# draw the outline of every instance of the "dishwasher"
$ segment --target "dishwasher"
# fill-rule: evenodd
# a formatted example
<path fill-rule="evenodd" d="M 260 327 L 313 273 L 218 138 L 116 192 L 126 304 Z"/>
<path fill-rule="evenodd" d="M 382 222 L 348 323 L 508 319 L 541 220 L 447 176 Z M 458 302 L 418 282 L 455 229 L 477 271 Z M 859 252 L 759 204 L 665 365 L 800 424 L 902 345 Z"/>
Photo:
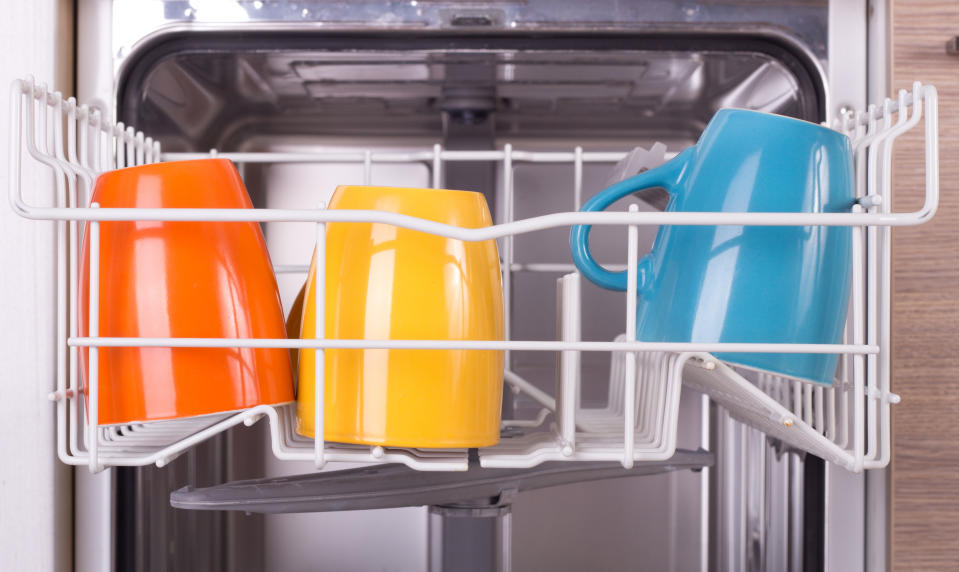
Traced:
<path fill-rule="evenodd" d="M 920 83 L 887 99 L 882 79 L 849 62 L 883 26 L 834 2 L 468 2 L 417 0 L 348 3 L 245 1 L 113 1 L 78 4 L 77 101 L 30 77 L 11 87 L 13 163 L 39 162 L 55 174 L 56 198 L 24 200 L 17 169 L 11 170 L 10 206 L 26 218 L 57 221 L 56 263 L 57 379 L 52 389 L 60 461 L 75 466 L 75 563 L 79 570 L 820 570 L 877 569 L 885 527 L 882 471 L 889 461 L 891 407 L 899 400 L 889 389 L 889 235 L 891 227 L 921 224 L 934 214 L 938 197 L 936 91 Z M 489 448 L 433 450 L 349 445 L 300 437 L 292 430 L 292 406 L 269 406 L 189 420 L 106 426 L 84 411 L 78 352 L 110 341 L 76 332 L 77 253 L 82 232 L 120 219 L 89 207 L 92 182 L 100 172 L 147 163 L 212 157 L 230 159 L 243 178 L 265 237 L 286 313 L 303 285 L 334 188 L 345 183 L 480 191 L 491 208 L 501 260 L 507 339 L 500 443 Z M 667 161 L 695 143 L 714 113 L 724 107 L 746 108 L 821 123 L 849 136 L 854 153 L 857 206 L 828 224 L 852 227 L 852 288 L 844 342 L 829 350 L 842 356 L 834 385 L 822 386 L 733 367 L 714 357 L 708 344 L 642 345 L 623 318 L 633 299 L 583 280 L 569 257 L 569 231 L 585 201 L 614 182 Z M 594 227 L 592 245 L 606 267 L 634 270 L 632 256 L 650 251 L 660 224 L 679 224 L 656 191 L 618 201 L 619 223 Z M 895 139 L 912 128 L 924 133 L 920 148 L 927 170 L 926 203 L 913 213 L 892 210 L 891 156 Z M 714 224 L 770 224 L 758 212 L 734 221 L 715 213 Z M 238 220 L 234 211 L 221 209 L 193 221 Z M 148 220 L 175 220 L 176 213 L 158 212 Z"/>

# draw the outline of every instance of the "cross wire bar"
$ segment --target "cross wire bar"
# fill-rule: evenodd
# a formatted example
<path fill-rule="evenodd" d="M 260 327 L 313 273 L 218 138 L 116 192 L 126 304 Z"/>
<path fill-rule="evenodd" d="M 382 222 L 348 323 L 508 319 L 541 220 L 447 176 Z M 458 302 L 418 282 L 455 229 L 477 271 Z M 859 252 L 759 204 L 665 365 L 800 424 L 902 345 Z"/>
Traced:
<path fill-rule="evenodd" d="M 368 159 L 365 151 L 323 151 L 321 152 L 216 152 L 216 157 L 229 159 L 235 163 L 247 164 L 300 163 L 363 163 Z M 369 155 L 369 161 L 377 163 L 398 163 L 431 162 L 437 159 L 448 162 L 491 162 L 504 160 L 507 154 L 504 150 L 462 151 L 441 150 L 437 153 L 434 149 L 421 151 L 393 152 L 372 151 Z M 512 159 L 516 162 L 554 163 L 572 163 L 576 160 L 576 152 L 526 151 L 512 151 Z M 580 161 L 584 163 L 615 163 L 626 156 L 627 152 L 581 152 Z M 211 157 L 210 153 L 167 152 L 162 154 L 162 161 L 194 160 Z M 673 158 L 677 153 L 667 153 L 667 158 Z"/>
<path fill-rule="evenodd" d="M 410 216 L 380 211 L 338 209 L 322 211 L 302 209 L 212 209 L 190 208 L 87 208 L 35 207 L 25 204 L 16 196 L 10 196 L 12 208 L 23 217 L 36 220 L 250 222 L 380 223 L 470 242 L 489 240 L 554 228 L 579 225 L 636 225 L 647 226 L 670 225 L 698 226 L 915 226 L 923 223 L 933 216 L 938 205 L 938 191 L 935 204 L 911 213 L 774 213 L 686 212 L 577 212 L 555 213 L 487 227 L 470 229 L 435 222 Z"/>
<path fill-rule="evenodd" d="M 402 340 L 348 339 L 225 338 L 94 337 L 71 337 L 68 342 L 71 346 L 88 347 L 180 347 L 237 348 L 336 349 L 506 350 L 527 351 L 638 351 L 681 352 L 836 354 L 874 354 L 879 352 L 879 346 L 866 344 L 807 344 L 785 343 L 731 343 L 727 342 L 705 343 L 694 342 L 590 341 L 575 342 L 523 340 Z"/>
<path fill-rule="evenodd" d="M 570 263 L 517 263 L 515 262 L 508 267 L 514 272 L 568 273 L 574 272 L 577 270 L 574 264 Z M 273 267 L 275 274 L 303 274 L 307 273 L 309 269 L 309 265 L 305 264 L 275 264 Z M 603 267 L 611 271 L 621 271 L 626 270 L 627 264 L 607 263 L 602 263 Z M 502 267 L 505 271 L 506 265 L 502 263 Z"/>

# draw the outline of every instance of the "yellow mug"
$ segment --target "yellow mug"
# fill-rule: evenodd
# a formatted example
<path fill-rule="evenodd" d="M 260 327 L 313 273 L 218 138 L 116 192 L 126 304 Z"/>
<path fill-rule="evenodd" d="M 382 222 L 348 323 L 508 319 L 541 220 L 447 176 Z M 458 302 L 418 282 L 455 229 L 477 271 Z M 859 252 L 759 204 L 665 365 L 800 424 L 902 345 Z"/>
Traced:
<path fill-rule="evenodd" d="M 500 262 L 495 241 L 465 242 L 380 223 L 331 223 L 327 225 L 326 264 L 325 337 L 330 339 L 503 340 L 504 336 L 504 312 Z M 329 349 L 325 353 L 324 434 L 326 440 L 373 445 L 432 448 L 480 447 L 495 444 L 499 438 L 504 352 L 492 350 Z M 338 186 L 330 202 L 330 209 L 357 209 L 393 212 L 467 228 L 487 227 L 493 222 L 483 194 L 468 191 L 360 186 Z M 299 351 L 296 432 L 314 437 L 315 351 L 307 348 Z M 315 338 L 315 253 L 302 306 L 300 338 Z"/>

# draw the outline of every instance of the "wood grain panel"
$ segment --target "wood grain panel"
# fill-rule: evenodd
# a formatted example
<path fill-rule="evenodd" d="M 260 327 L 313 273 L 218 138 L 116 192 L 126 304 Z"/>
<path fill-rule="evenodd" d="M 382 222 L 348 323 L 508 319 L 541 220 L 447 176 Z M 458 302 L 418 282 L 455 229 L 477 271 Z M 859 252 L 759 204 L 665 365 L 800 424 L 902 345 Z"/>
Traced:
<path fill-rule="evenodd" d="M 892 360 L 893 390 L 902 396 L 902 403 L 893 408 L 893 456 L 891 472 L 891 531 L 890 562 L 893 570 L 959 570 L 959 356 L 959 164 L 959 57 L 945 54 L 945 41 L 959 33 L 959 1 L 893 0 L 892 41 L 892 81 L 894 89 L 908 88 L 913 79 L 935 84 L 940 94 L 941 203 L 934 221 L 918 228 L 893 230 L 893 256 Z M 919 131 L 903 139 L 895 157 L 894 178 L 897 211 L 916 207 L 922 202 L 924 168 Z"/>

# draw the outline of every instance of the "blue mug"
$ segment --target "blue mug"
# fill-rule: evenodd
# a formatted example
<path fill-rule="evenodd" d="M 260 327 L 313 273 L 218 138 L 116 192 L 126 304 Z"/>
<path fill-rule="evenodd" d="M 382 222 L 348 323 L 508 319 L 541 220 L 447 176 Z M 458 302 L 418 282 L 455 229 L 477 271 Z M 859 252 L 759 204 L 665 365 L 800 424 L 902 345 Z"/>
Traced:
<path fill-rule="evenodd" d="M 847 227 L 695 226 L 661 226 L 651 252 L 638 262 L 637 339 L 652 342 L 695 342 L 840 343 L 845 322 L 851 279 L 851 229 Z M 671 196 L 666 211 L 693 212 L 850 212 L 855 201 L 852 150 L 847 137 L 833 130 L 800 120 L 748 110 L 722 109 L 714 115 L 697 143 L 666 163 L 596 193 L 581 210 L 601 211 L 620 198 L 646 188 L 663 187 Z M 718 353 L 716 357 L 736 365 L 823 384 L 833 384 L 838 355 L 828 354 Z M 590 225 L 571 228 L 570 245 L 575 266 L 591 281 L 610 290 L 626 290 L 626 272 L 609 272 L 596 263 L 588 247 Z"/>

